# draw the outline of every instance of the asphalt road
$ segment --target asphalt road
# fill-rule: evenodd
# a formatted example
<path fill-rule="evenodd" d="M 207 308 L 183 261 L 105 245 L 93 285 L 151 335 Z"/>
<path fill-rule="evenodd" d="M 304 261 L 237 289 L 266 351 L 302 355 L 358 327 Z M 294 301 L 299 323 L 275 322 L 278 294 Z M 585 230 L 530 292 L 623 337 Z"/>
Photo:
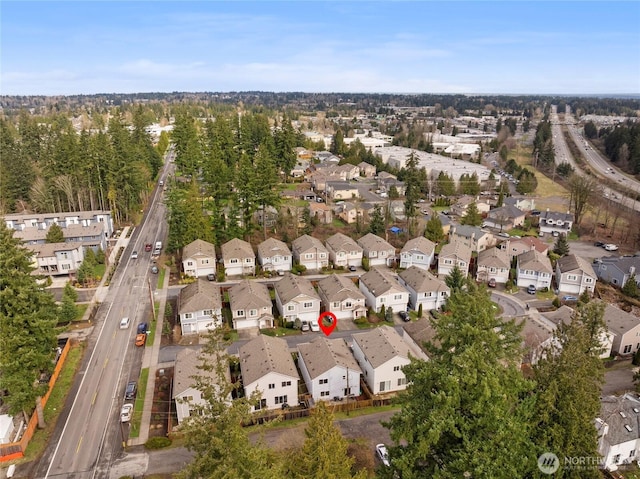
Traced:
<path fill-rule="evenodd" d="M 121 427 L 119 412 L 123 403 L 124 389 L 127 381 L 138 379 L 143 351 L 134 345 L 137 322 L 150 317 L 151 305 L 149 286 L 150 253 L 145 253 L 143 245 L 161 238 L 165 235 L 166 227 L 164 206 L 161 201 L 162 191 L 157 187 L 148 213 L 140 227 L 132 235 L 128 246 L 122 256 L 106 297 L 101 306 L 96 319 L 96 327 L 88 342 L 88 347 L 84 362 L 72 389 L 63 414 L 48 446 L 32 473 L 31 477 L 44 478 L 73 478 L 82 479 L 108 477 L 111 462 L 122 452 L 122 443 L 128 432 L 128 425 Z M 131 317 L 131 326 L 123 331 L 119 327 L 120 319 L 126 316 Z M 138 250 L 140 257 L 135 260 L 129 258 L 133 250 Z"/>

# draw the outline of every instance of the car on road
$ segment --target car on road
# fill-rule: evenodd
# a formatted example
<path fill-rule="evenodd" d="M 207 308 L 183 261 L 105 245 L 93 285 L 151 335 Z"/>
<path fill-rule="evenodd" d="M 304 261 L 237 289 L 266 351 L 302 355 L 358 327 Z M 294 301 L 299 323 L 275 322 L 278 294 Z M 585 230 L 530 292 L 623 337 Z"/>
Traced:
<path fill-rule="evenodd" d="M 143 347 L 145 345 L 147 336 L 146 333 L 139 333 L 141 334 L 137 334 L 135 340 L 135 346 L 139 347 Z"/>
<path fill-rule="evenodd" d="M 128 317 L 123 317 L 120 322 L 120 329 L 126 329 L 129 327 L 130 323 L 130 318 Z"/>
<path fill-rule="evenodd" d="M 488 287 L 493 288 L 495 288 L 497 285 L 495 278 L 490 278 L 488 282 Z"/>
<path fill-rule="evenodd" d="M 389 467 L 390 465 L 389 457 L 387 447 L 383 444 L 377 444 L 376 447 L 376 453 L 378 457 L 385 466 Z"/>
<path fill-rule="evenodd" d="M 562 297 L 562 301 L 576 301 L 579 299 L 575 296 L 570 295 L 566 295 Z"/>
<path fill-rule="evenodd" d="M 121 409 L 120 415 L 120 419 L 122 423 L 125 423 L 130 422 L 132 415 L 133 408 L 133 404 L 127 403 L 129 404 L 124 404 Z"/>
<path fill-rule="evenodd" d="M 154 266 L 151 267 L 151 273 L 156 274 L 159 272 L 158 267 L 154 265 Z"/>
<path fill-rule="evenodd" d="M 498 236 L 506 238 L 510 238 L 510 235 L 508 233 L 504 232 L 500 232 L 499 234 L 498 232 Z"/>
<path fill-rule="evenodd" d="M 610 251 L 615 251 L 619 249 L 619 248 L 617 245 L 613 244 L 605 244 L 604 247 L 605 250 Z"/>
<path fill-rule="evenodd" d="M 148 323 L 146 322 L 142 322 L 138 324 L 137 329 L 137 334 L 139 334 L 146 333 L 148 328 Z"/>
<path fill-rule="evenodd" d="M 138 252 L 134 250 L 131 255 L 131 259 L 137 259 L 138 257 Z"/>
<path fill-rule="evenodd" d="M 319 324 L 316 322 L 312 321 L 309 323 L 311 331 L 315 332 L 319 332 L 320 330 Z"/>
<path fill-rule="evenodd" d="M 401 311 L 398 313 L 400 318 L 405 322 L 409 322 L 410 320 L 410 316 L 408 312 L 406 311 Z"/>
<path fill-rule="evenodd" d="M 527 289 L 527 293 L 530 294 L 535 295 L 537 291 L 537 289 L 535 285 L 529 285 Z"/>
<path fill-rule="evenodd" d="M 137 392 L 137 383 L 134 381 L 129 381 L 126 387 L 124 399 L 127 400 L 134 400 Z"/>
<path fill-rule="evenodd" d="M 596 241 L 595 243 L 594 241 L 594 246 L 597 247 L 604 247 L 605 245 L 606 244 L 600 241 Z"/>

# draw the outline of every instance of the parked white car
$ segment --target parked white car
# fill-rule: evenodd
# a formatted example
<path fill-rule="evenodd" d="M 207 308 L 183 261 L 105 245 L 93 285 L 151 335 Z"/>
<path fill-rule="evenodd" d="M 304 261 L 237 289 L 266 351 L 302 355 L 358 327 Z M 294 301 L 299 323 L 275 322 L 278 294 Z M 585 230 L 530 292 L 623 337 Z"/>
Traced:
<path fill-rule="evenodd" d="M 120 413 L 121 422 L 123 423 L 130 422 L 132 415 L 133 408 L 133 404 L 124 404 L 121 409 L 121 415 Z"/>
<path fill-rule="evenodd" d="M 617 245 L 613 244 L 605 244 L 604 247 L 605 250 L 610 251 L 615 251 L 619 249 L 619 248 Z"/>
<path fill-rule="evenodd" d="M 389 467 L 390 465 L 389 457 L 387 447 L 383 444 L 380 444 L 376 445 L 376 452 L 379 458 L 385 466 Z"/>

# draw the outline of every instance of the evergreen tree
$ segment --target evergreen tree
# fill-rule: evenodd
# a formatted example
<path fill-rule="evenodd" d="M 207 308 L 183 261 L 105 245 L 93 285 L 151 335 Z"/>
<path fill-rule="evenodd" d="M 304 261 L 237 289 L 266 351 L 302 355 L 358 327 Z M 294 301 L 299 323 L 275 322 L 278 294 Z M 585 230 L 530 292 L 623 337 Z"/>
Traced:
<path fill-rule="evenodd" d="M 448 301 L 449 314 L 440 316 L 432 322 L 436 333 L 434 340 L 426 345 L 429 361 L 415 360 L 403 368 L 409 386 L 399 399 L 401 410 L 392 417 L 388 424 L 395 446 L 390 448 L 392 474 L 405 479 L 466 477 L 491 479 L 523 477 L 537 468 L 529 433 L 532 383 L 525 379 L 520 371 L 520 343 L 519 329 L 513 321 L 504 321 L 495 315 L 489 295 L 486 291 L 470 284 L 468 291 L 453 291 Z"/>
<path fill-rule="evenodd" d="M 475 202 L 469 205 L 465 213 L 461 219 L 461 225 L 480 226 L 482 223 L 482 217 L 479 211 Z"/>
<path fill-rule="evenodd" d="M 452 292 L 455 291 L 460 291 L 464 288 L 467 283 L 467 279 L 460 269 L 458 265 L 456 264 L 445 278 L 445 282 Z"/>
<path fill-rule="evenodd" d="M 552 452 L 560 458 L 569 457 L 598 457 L 598 441 L 595 420 L 600 411 L 600 400 L 601 388 L 604 377 L 604 366 L 599 357 L 602 350 L 600 341 L 605 331 L 603 317 L 605 304 L 597 302 L 590 302 L 579 306 L 568 325 L 561 323 L 554 334 L 555 346 L 550 348 L 534 368 L 534 377 L 536 384 L 535 421 L 532 436 L 537 454 Z M 599 471 L 594 469 L 570 470 L 561 467 L 553 476 L 560 478 L 601 478 Z"/>
<path fill-rule="evenodd" d="M 634 298 L 638 298 L 640 295 L 639 289 L 635 279 L 635 275 L 630 275 L 628 279 L 625 283 L 622 289 L 623 294 L 629 297 Z"/>
<path fill-rule="evenodd" d="M 64 243 L 64 237 L 62 229 L 58 224 L 54 223 L 48 229 L 45 239 L 46 243 Z"/>
<path fill-rule="evenodd" d="M 433 214 L 427 222 L 424 235 L 426 238 L 435 243 L 439 243 L 444 239 L 444 234 L 441 220 L 437 214 Z"/>
<path fill-rule="evenodd" d="M 13 233 L 2 220 L 0 224 L 0 372 L 0 390 L 6 390 L 9 394 L 2 399 L 9 407 L 10 415 L 23 411 L 27 413 L 34 408 L 37 397 L 43 395 L 48 386 L 39 382 L 40 375 L 52 372 L 56 345 L 56 316 L 57 308 L 52 296 L 37 283 L 37 278 L 31 274 L 32 270 L 31 261 L 32 253 L 21 246 L 20 240 L 13 237 Z"/>
<path fill-rule="evenodd" d="M 369 232 L 380 236 L 384 234 L 386 229 L 383 215 L 381 209 L 380 205 L 376 204 L 372 213 L 371 214 L 369 224 Z"/>
<path fill-rule="evenodd" d="M 558 237 L 554 246 L 553 252 L 561 257 L 569 254 L 569 245 L 565 235 L 561 233 Z"/>
<path fill-rule="evenodd" d="M 265 240 L 267 237 L 267 224 L 266 219 L 268 207 L 278 208 L 281 199 L 278 188 L 280 182 L 276 166 L 267 144 L 264 143 L 260 145 L 255 157 L 255 182 L 257 187 L 255 191 L 255 202 L 259 205 L 263 212 L 263 228 Z"/>

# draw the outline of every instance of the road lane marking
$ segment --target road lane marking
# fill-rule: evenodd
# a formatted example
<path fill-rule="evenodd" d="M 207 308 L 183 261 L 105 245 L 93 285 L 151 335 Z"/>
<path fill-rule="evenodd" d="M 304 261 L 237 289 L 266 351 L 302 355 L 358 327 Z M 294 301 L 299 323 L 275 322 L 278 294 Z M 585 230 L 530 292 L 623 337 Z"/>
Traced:
<path fill-rule="evenodd" d="M 78 445 L 76 450 L 76 454 L 78 453 L 81 446 L 82 440 L 83 440 L 83 436 L 81 436 L 79 440 Z"/>
<path fill-rule="evenodd" d="M 92 399 L 91 405 L 93 406 L 95 403 L 97 396 L 97 392 L 98 391 L 94 392 L 94 395 Z"/>
<path fill-rule="evenodd" d="M 108 364 L 109 358 L 107 357 L 104 362 L 103 369 L 106 368 L 107 364 Z"/>

